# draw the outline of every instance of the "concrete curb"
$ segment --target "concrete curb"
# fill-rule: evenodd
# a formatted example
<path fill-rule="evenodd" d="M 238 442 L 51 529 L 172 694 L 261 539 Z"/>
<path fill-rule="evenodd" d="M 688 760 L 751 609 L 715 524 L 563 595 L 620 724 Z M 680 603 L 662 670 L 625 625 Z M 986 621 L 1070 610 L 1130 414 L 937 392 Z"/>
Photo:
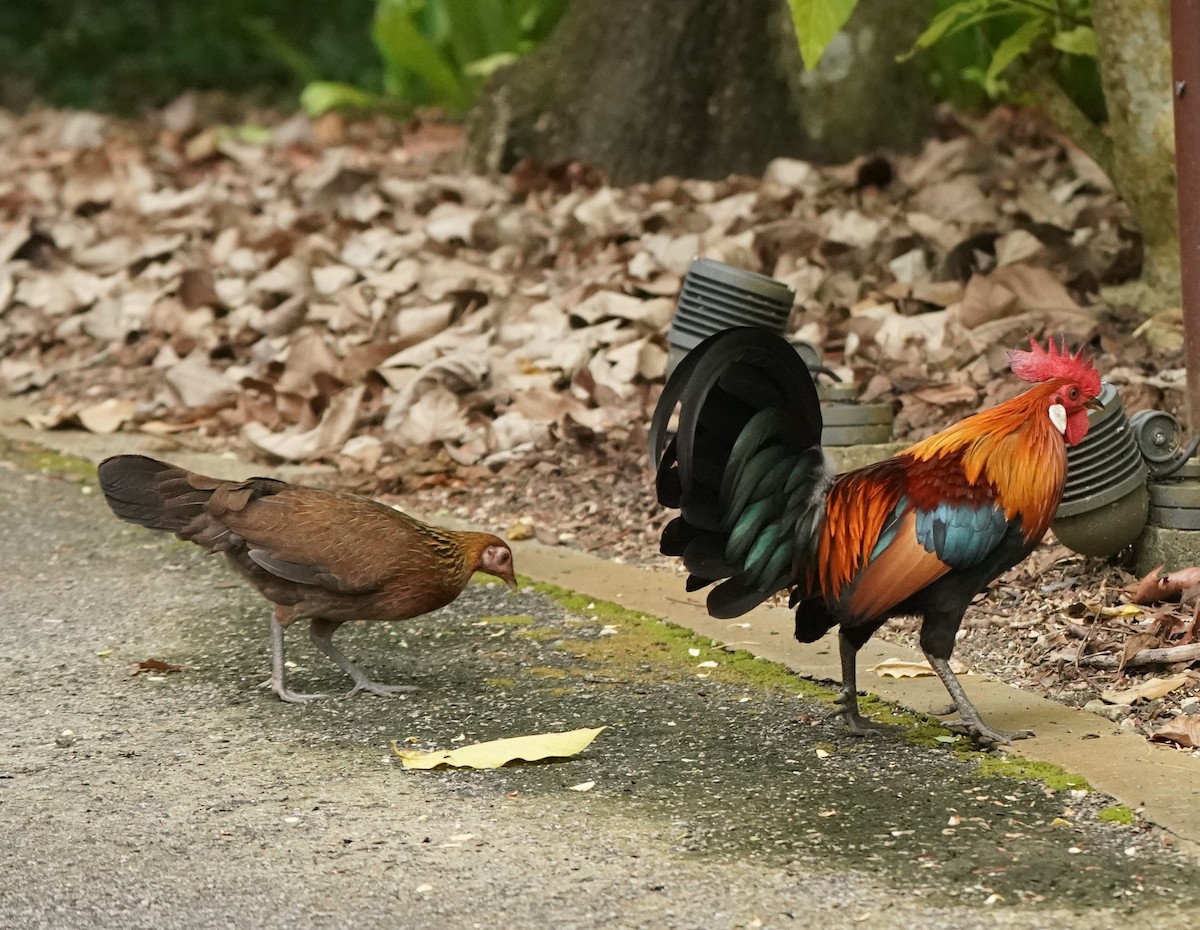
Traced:
<path fill-rule="evenodd" d="M 1191 853 L 1200 855 L 1200 758 L 1152 744 L 1140 736 L 1121 731 L 1114 723 L 1091 713 L 1067 707 L 977 674 L 963 682 L 980 712 L 993 725 L 1007 729 L 1031 728 L 1038 736 L 1014 745 L 1010 751 L 1022 757 L 1054 763 L 1084 776 L 1096 788 L 1139 810 L 1145 817 L 1177 836 Z M 760 607 L 737 621 L 717 621 L 706 615 L 701 597 L 685 593 L 682 576 L 641 570 L 570 550 L 528 541 L 512 544 L 519 572 L 532 578 L 668 620 L 722 643 L 732 644 L 814 679 L 836 681 L 840 676 L 833 637 L 806 646 L 792 637 L 792 614 L 782 608 Z M 16 421 L 31 409 L 20 401 L 0 400 L 0 435 L 11 440 L 32 442 L 56 452 L 95 461 L 120 452 L 146 451 L 144 439 L 124 434 L 101 436 L 78 431 L 39 432 Z M 936 678 L 892 679 L 873 676 L 866 669 L 887 658 L 921 659 L 916 651 L 875 639 L 859 653 L 860 685 L 885 698 L 924 714 L 947 705 L 946 693 Z M 151 453 L 218 477 L 246 477 L 253 467 L 226 456 L 181 450 Z M 289 480 L 302 481 L 320 472 L 303 466 L 269 470 Z"/>

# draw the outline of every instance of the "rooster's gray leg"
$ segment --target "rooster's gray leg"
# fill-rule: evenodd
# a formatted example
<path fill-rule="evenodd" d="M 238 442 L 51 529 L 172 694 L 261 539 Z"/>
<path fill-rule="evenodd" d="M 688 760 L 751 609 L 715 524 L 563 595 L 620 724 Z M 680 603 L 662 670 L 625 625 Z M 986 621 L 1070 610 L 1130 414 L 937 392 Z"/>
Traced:
<path fill-rule="evenodd" d="M 292 691 L 286 687 L 284 674 L 284 627 L 274 615 L 271 620 L 272 664 L 272 675 L 268 683 L 281 700 L 288 703 L 304 703 L 326 697 L 326 694 L 311 694 L 299 693 Z"/>
<path fill-rule="evenodd" d="M 984 724 L 978 712 L 971 702 L 951 669 L 946 659 L 938 658 L 926 653 L 928 661 L 940 678 L 954 702 L 960 715 L 958 719 L 944 722 L 944 726 L 953 731 L 963 733 L 987 748 L 1010 743 L 1014 740 L 1033 737 L 1032 731 L 1024 730 L 1012 732 L 996 730 Z"/>
<path fill-rule="evenodd" d="M 852 734 L 860 736 L 877 735 L 889 728 L 885 725 L 874 723 L 862 717 L 859 711 L 856 681 L 856 658 L 859 647 L 850 641 L 844 633 L 839 632 L 839 643 L 842 673 L 842 687 L 835 702 L 839 708 L 839 713 L 848 729 Z"/>
<path fill-rule="evenodd" d="M 322 619 L 313 619 L 310 625 L 310 637 L 316 646 L 353 680 L 354 686 L 347 696 L 351 696 L 361 691 L 381 696 L 385 696 L 402 692 L 420 690 L 414 685 L 387 685 L 371 680 L 339 649 L 332 643 L 332 636 L 342 622 Z"/>

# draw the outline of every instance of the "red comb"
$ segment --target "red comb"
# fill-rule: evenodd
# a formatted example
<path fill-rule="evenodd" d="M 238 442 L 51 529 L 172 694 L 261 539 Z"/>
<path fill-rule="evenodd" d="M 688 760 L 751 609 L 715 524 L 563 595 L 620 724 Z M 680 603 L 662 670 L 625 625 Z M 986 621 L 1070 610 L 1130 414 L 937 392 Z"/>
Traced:
<path fill-rule="evenodd" d="M 1098 396 L 1101 391 L 1100 376 L 1093 366 L 1091 357 L 1084 355 L 1082 348 L 1073 354 L 1067 350 L 1065 338 L 1061 338 L 1057 346 L 1053 337 L 1048 340 L 1048 349 L 1044 349 L 1030 336 L 1030 350 L 1009 350 L 1010 369 L 1025 382 L 1038 383 L 1057 378 L 1063 378 L 1075 381 L 1088 396 Z"/>

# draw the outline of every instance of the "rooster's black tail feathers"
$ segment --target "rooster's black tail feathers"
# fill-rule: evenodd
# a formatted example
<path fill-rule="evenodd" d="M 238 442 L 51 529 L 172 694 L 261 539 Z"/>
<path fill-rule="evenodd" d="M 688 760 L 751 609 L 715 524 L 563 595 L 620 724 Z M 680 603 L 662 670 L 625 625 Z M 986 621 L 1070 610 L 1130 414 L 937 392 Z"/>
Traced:
<path fill-rule="evenodd" d="M 706 339 L 686 356 L 670 377 L 653 416 L 650 433 L 650 452 L 657 470 L 656 489 L 659 503 L 682 511 L 662 532 L 661 552 L 682 558 L 690 573 L 688 591 L 722 581 L 708 596 L 709 614 L 723 618 L 741 615 L 798 578 L 811 560 L 830 476 L 820 445 L 822 419 L 815 384 L 793 347 L 782 337 L 757 327 L 729 329 Z M 668 422 L 678 404 L 678 430 L 669 436 Z"/>

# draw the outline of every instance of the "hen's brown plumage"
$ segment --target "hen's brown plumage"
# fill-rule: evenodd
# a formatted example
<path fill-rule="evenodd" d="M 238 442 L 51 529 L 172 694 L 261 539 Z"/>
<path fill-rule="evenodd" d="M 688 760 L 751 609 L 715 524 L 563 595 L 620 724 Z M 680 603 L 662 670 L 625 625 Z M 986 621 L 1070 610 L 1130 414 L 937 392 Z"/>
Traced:
<path fill-rule="evenodd" d="M 209 478 L 142 455 L 122 455 L 103 460 L 98 469 L 99 482 L 112 511 L 121 519 L 154 529 L 169 531 L 212 552 L 220 552 L 276 607 L 272 621 L 273 663 L 272 686 L 281 699 L 295 703 L 321 696 L 292 693 L 283 682 L 283 630 L 294 621 L 308 619 L 313 642 L 355 680 L 355 690 L 383 694 L 406 689 L 372 682 L 332 644 L 332 633 L 346 620 L 405 620 L 434 610 L 456 599 L 475 570 L 493 574 L 515 588 L 511 551 L 504 542 L 492 534 L 454 531 L 430 526 L 378 502 L 348 493 L 327 491 L 260 477 L 238 482 Z"/>

